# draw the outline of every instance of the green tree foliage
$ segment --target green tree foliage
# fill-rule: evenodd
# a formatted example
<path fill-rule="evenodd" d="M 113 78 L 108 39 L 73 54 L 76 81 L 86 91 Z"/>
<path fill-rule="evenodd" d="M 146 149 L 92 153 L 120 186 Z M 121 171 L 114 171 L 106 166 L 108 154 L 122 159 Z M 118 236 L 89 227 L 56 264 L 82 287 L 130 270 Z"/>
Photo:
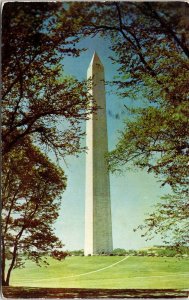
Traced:
<path fill-rule="evenodd" d="M 78 38 L 75 34 L 77 28 L 77 24 L 67 16 L 67 12 L 63 4 L 51 2 L 10 2 L 5 4 L 3 8 L 2 53 L 2 69 L 3 87 L 2 85 L 3 112 L 2 127 L 3 153 L 6 153 L 18 144 L 22 143 L 22 139 L 29 134 L 33 141 L 40 143 L 44 149 L 52 149 L 58 154 L 74 154 L 82 150 L 80 140 L 83 136 L 83 131 L 81 127 L 82 121 L 86 119 L 93 108 L 89 105 L 88 84 L 85 82 L 78 82 L 76 79 L 64 76 L 63 71 L 63 58 L 66 56 L 78 56 L 81 50 L 77 49 L 74 45 L 78 42 Z"/>
<path fill-rule="evenodd" d="M 84 256 L 84 250 L 82 249 L 78 250 L 69 251 L 69 255 L 80 256 Z"/>
<path fill-rule="evenodd" d="M 133 99 L 133 107 L 125 106 L 130 114 L 125 122 L 125 128 L 121 135 L 115 150 L 110 153 L 109 160 L 111 171 L 122 170 L 123 165 L 127 168 L 135 166 L 154 173 L 161 181 L 163 185 L 168 184 L 173 189 L 173 194 L 168 196 L 166 202 L 159 204 L 155 213 L 150 216 L 150 221 L 146 221 L 147 228 L 152 229 L 156 232 L 171 230 L 174 237 L 179 242 L 188 240 L 188 231 L 185 226 L 188 216 L 185 204 L 188 198 L 189 173 L 188 169 L 189 139 L 189 112 L 188 89 L 189 67 L 188 22 L 188 4 L 175 2 L 111 2 L 107 3 L 87 3 L 83 5 L 76 3 L 73 7 L 72 13 L 79 19 L 83 27 L 83 34 L 93 35 L 98 34 L 111 41 L 112 61 L 118 64 L 118 74 L 114 82 L 117 93 L 126 100 Z M 136 108 L 135 99 L 140 100 L 140 107 Z M 171 213 L 170 209 L 171 205 L 175 206 Z M 183 224 L 182 234 L 179 224 Z"/>
<path fill-rule="evenodd" d="M 178 257 L 188 257 L 189 251 L 189 249 L 186 247 L 180 247 L 177 249 L 174 248 L 176 247 L 172 247 L 168 246 L 170 247 L 164 247 L 163 249 L 163 247 L 157 250 L 156 251 L 159 257 L 160 256 L 175 257 L 175 256 Z"/>
<path fill-rule="evenodd" d="M 117 248 L 113 250 L 112 253 L 114 255 L 123 256 L 127 254 L 127 251 L 125 249 L 119 248 Z"/>
<path fill-rule="evenodd" d="M 140 110 L 136 119 L 127 122 L 126 125 L 125 130 L 122 134 L 116 149 L 110 154 L 111 168 L 115 171 L 118 167 L 131 163 L 138 167 L 144 168 L 160 177 L 163 185 L 168 184 L 175 190 L 182 189 L 182 192 L 187 192 L 189 182 L 188 173 L 188 120 L 186 115 L 187 111 L 183 109 L 183 113 L 180 111 L 181 107 L 174 109 L 173 107 L 168 110 L 151 106 Z"/>
<path fill-rule="evenodd" d="M 38 263 L 43 260 L 46 253 L 50 254 L 58 259 L 65 257 L 61 250 L 62 244 L 53 232 L 53 224 L 58 216 L 58 212 L 61 201 L 61 192 L 66 188 L 66 179 L 63 171 L 50 162 L 48 158 L 32 145 L 30 140 L 25 138 L 24 143 L 14 149 L 4 156 L 3 165 L 2 188 L 2 279 L 4 285 L 9 285 L 10 276 L 13 269 L 24 265 L 25 259 L 30 259 Z"/>
<path fill-rule="evenodd" d="M 188 232 L 189 224 L 189 205 L 188 198 L 184 193 L 183 195 L 179 194 L 175 194 L 173 195 L 167 195 L 162 198 L 162 202 L 157 204 L 155 207 L 154 212 L 148 215 L 146 219 L 144 224 L 137 227 L 143 232 L 143 236 L 148 240 L 152 239 L 155 234 L 161 234 L 164 243 L 172 245 L 177 248 L 179 252 L 182 247 L 188 245 L 189 241 L 189 236 Z"/>

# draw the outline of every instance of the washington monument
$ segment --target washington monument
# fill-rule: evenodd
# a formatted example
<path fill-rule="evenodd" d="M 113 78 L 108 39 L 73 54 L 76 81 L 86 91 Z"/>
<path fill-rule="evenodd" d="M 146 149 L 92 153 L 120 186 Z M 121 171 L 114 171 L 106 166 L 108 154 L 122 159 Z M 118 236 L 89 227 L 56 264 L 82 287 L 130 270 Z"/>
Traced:
<path fill-rule="evenodd" d="M 112 238 L 111 204 L 110 201 L 110 190 L 109 175 L 105 155 L 108 151 L 107 129 L 106 116 L 106 104 L 105 93 L 104 72 L 104 68 L 97 54 L 94 53 L 87 72 L 87 78 L 92 79 L 91 93 L 99 108 L 96 114 L 93 114 L 89 121 L 87 119 L 86 130 L 86 145 L 88 149 L 86 157 L 86 192 L 85 215 L 85 255 L 109 253 L 113 251 Z"/>

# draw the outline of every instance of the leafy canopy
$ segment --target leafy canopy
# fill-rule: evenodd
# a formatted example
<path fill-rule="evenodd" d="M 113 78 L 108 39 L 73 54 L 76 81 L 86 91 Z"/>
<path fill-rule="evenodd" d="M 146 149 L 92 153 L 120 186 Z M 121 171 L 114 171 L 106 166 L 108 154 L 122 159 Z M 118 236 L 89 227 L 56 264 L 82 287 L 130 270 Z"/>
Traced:
<path fill-rule="evenodd" d="M 88 83 L 79 81 L 70 77 L 65 77 L 63 70 L 63 58 L 66 56 L 78 56 L 82 50 L 75 47 L 79 39 L 75 33 L 78 29 L 78 25 L 67 17 L 67 11 L 61 3 L 24 2 L 24 3 L 15 2 L 5 3 L 3 10 L 3 25 L 2 40 L 3 44 L 2 55 L 2 73 L 3 77 L 2 96 L 3 114 L 2 127 L 3 153 L 6 153 L 17 145 L 22 143 L 24 136 L 30 136 L 34 142 L 40 144 L 43 150 L 53 149 L 59 155 L 74 154 L 83 150 L 80 141 L 84 133 L 81 125 L 83 121 L 87 119 L 93 108 L 90 104 L 90 97 L 88 93 Z"/>
<path fill-rule="evenodd" d="M 3 169 L 2 184 L 3 188 L 2 192 L 3 196 L 2 205 L 2 267 L 3 283 L 8 285 L 12 269 L 23 266 L 26 258 L 30 259 L 38 263 L 44 258 L 44 254 L 47 253 L 59 258 L 60 254 L 55 252 L 61 250 L 63 245 L 55 235 L 53 231 L 53 225 L 58 216 L 58 213 L 61 202 L 61 193 L 66 187 L 66 179 L 63 171 L 55 166 L 46 156 L 39 151 L 39 149 L 32 145 L 30 139 L 25 139 L 25 143 L 17 147 L 4 156 L 3 165 Z M 4 271 L 6 266 L 8 271 Z"/>

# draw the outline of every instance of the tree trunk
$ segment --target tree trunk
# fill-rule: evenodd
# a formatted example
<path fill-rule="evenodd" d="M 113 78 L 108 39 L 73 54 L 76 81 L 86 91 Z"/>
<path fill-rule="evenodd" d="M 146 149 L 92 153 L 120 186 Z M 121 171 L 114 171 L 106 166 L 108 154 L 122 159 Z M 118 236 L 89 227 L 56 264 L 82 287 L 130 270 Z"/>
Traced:
<path fill-rule="evenodd" d="M 15 264 L 17 252 L 17 245 L 18 241 L 16 241 L 15 244 L 14 248 L 13 253 L 12 261 L 8 270 L 5 283 L 6 286 L 9 286 L 10 278 L 11 273 L 13 268 Z"/>
<path fill-rule="evenodd" d="M 8 282 L 4 279 L 2 277 L 2 286 L 9 286 L 9 282 Z"/>
<path fill-rule="evenodd" d="M 6 276 L 6 278 L 5 285 L 8 286 L 9 286 L 10 278 L 11 273 L 15 265 L 15 263 L 17 255 L 18 244 L 19 240 L 21 237 L 25 228 L 25 225 L 24 225 L 21 230 L 18 234 L 15 240 L 14 248 L 12 256 L 12 260 Z"/>
<path fill-rule="evenodd" d="M 6 285 L 5 274 L 5 247 L 4 242 L 4 238 L 2 235 L 2 259 L 1 263 L 2 271 L 1 269 L 2 279 L 2 285 L 4 286 Z"/>

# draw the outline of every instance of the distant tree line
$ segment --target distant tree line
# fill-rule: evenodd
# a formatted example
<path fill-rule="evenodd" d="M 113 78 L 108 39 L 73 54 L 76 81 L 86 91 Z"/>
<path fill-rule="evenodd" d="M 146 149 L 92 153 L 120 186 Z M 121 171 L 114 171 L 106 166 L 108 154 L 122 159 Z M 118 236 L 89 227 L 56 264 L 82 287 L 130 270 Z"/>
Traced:
<path fill-rule="evenodd" d="M 182 246 L 175 250 L 175 246 L 155 246 L 147 249 L 136 250 L 132 249 L 127 250 L 123 248 L 115 248 L 111 253 L 107 254 L 104 253 L 98 254 L 100 256 L 141 256 L 160 257 L 189 257 L 189 247 Z M 82 249 L 80 250 L 66 251 L 68 256 L 84 256 L 84 250 Z M 97 254 L 93 255 L 97 256 Z"/>
<path fill-rule="evenodd" d="M 185 257 L 189 257 L 189 248 L 187 247 L 180 247 L 179 249 L 175 249 L 175 247 L 173 246 L 159 246 L 155 247 L 152 247 L 147 249 L 137 250 L 127 250 L 120 248 L 114 249 L 112 253 L 110 255 L 120 256 L 124 256 L 128 255 L 133 256 L 150 256 L 155 257 L 153 256 L 162 257 Z"/>

